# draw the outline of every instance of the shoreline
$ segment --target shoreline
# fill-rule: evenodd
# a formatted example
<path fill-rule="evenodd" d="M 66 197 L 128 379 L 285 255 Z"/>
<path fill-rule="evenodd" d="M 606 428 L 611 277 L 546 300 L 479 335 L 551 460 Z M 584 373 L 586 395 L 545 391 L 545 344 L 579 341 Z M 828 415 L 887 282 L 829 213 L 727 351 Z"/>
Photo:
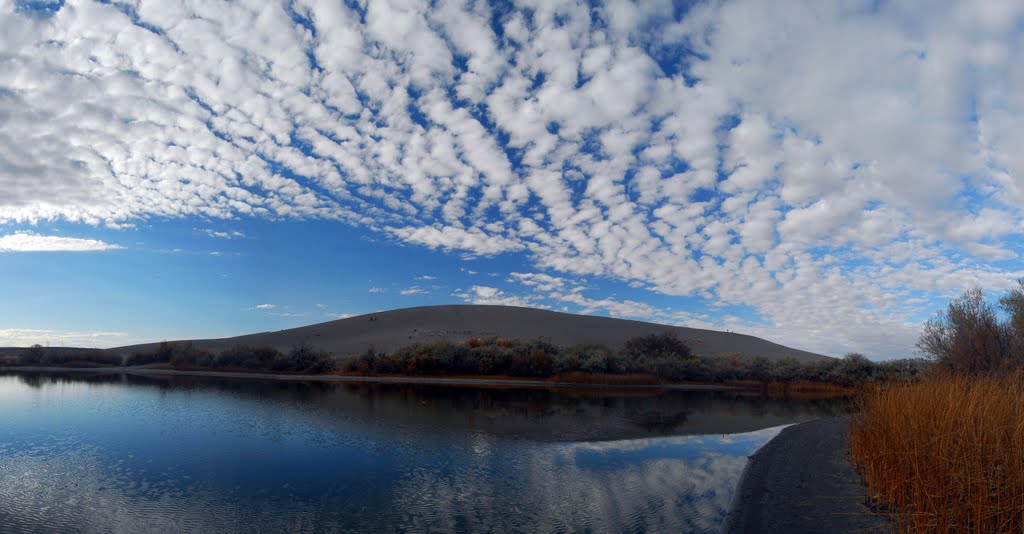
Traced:
<path fill-rule="evenodd" d="M 187 376 L 274 381 L 333 382 L 342 383 L 394 383 L 477 386 L 514 386 L 539 388 L 548 387 L 558 387 L 614 389 L 667 389 L 687 391 L 734 391 L 747 389 L 742 387 L 713 384 L 609 384 L 562 382 L 524 379 L 457 378 L 449 377 L 381 376 L 321 375 L 228 371 L 117 367 L 51 367 L 12 366 L 0 367 L 0 371 L 58 373 L 62 372 L 87 373 L 126 374 L 141 376 Z"/>
<path fill-rule="evenodd" d="M 803 533 L 834 532 L 893 532 L 887 516 L 874 513 L 865 505 L 867 488 L 861 484 L 859 475 L 849 459 L 848 417 L 833 417 L 796 424 L 786 428 L 752 455 L 744 470 L 728 514 L 723 532 L 730 534 L 768 532 Z"/>

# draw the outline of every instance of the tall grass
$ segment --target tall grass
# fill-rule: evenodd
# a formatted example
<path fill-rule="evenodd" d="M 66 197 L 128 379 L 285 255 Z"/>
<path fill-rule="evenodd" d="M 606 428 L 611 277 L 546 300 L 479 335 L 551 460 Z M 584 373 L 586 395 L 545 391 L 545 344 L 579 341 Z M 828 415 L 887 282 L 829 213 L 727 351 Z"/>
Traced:
<path fill-rule="evenodd" d="M 851 419 L 851 454 L 868 487 L 870 497 L 880 509 L 891 513 L 894 525 L 902 532 L 1024 532 L 1024 381 L 1017 375 L 1012 378 L 944 376 L 913 384 L 876 387 L 867 391 L 860 401 L 860 413 Z"/>

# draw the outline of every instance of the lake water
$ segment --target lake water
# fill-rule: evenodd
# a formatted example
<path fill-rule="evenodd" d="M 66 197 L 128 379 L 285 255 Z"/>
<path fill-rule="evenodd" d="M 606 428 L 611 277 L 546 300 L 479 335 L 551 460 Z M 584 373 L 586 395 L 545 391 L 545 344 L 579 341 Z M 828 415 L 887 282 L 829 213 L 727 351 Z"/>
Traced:
<path fill-rule="evenodd" d="M 721 526 L 748 456 L 787 424 L 838 413 L 840 407 L 828 402 L 794 402 L 723 393 L 654 390 L 548 389 L 372 384 L 283 383 L 179 377 L 146 378 L 119 374 L 71 374 L 65 376 L 0 374 L 0 530 L 18 532 L 288 532 L 715 532 Z"/>

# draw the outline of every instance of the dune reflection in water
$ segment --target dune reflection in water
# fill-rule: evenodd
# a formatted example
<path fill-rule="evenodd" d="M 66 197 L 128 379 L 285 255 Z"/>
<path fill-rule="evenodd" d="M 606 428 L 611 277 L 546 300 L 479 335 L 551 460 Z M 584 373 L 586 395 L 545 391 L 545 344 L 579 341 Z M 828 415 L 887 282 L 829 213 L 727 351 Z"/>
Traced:
<path fill-rule="evenodd" d="M 833 412 L 835 407 L 824 403 L 796 404 L 705 393 L 514 390 L 381 385 L 273 384 L 241 381 L 151 380 L 114 375 L 84 379 L 0 375 L 0 525 L 17 532 L 68 530 L 91 532 L 482 531 L 558 532 L 563 531 L 716 531 L 749 455 L 778 431 L 779 425 Z M 698 434 L 705 427 L 736 434 Z"/>

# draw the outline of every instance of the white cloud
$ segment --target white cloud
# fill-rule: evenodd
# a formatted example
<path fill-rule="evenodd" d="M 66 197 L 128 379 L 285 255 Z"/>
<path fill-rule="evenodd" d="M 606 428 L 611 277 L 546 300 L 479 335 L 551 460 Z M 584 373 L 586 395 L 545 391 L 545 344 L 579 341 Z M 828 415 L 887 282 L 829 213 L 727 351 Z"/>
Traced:
<path fill-rule="evenodd" d="M 334 218 L 404 242 L 476 256 L 519 253 L 546 273 L 610 277 L 670 295 L 749 307 L 768 323 L 774 340 L 813 350 L 845 349 L 896 355 L 907 353 L 922 311 L 916 302 L 978 283 L 997 290 L 1024 273 L 1009 263 L 1021 248 L 1024 162 L 1019 125 L 1024 115 L 1024 69 L 1013 59 L 1024 54 L 1024 6 L 1014 1 L 900 0 L 876 5 L 805 0 L 704 2 L 695 4 L 679 19 L 666 2 L 597 6 L 565 0 L 496 14 L 487 6 L 372 3 L 362 14 L 343 3 L 300 1 L 292 4 L 318 31 L 294 23 L 282 4 L 169 4 L 143 0 L 135 8 L 141 27 L 116 4 L 69 2 L 51 17 L 28 17 L 11 2 L 0 3 L 0 52 L 9 59 L 0 75 L 0 190 L 0 223 L 66 220 L 117 227 L 156 217 Z M 209 230 L 210 238 L 242 237 L 223 231 Z M 606 303 L 623 313 L 643 306 Z M 533 278 L 531 287 L 559 288 Z"/>
<path fill-rule="evenodd" d="M 98 240 L 63 237 L 59 236 L 46 236 L 33 233 L 14 233 L 0 236 L 0 253 L 5 252 L 85 252 L 114 250 L 124 248 L 119 245 L 111 244 Z"/>
<path fill-rule="evenodd" d="M 541 273 L 526 273 L 512 272 L 510 281 L 515 281 L 524 285 L 534 288 L 539 291 L 551 291 L 556 289 L 560 289 L 567 285 L 567 281 L 562 278 L 556 277 Z"/>
<path fill-rule="evenodd" d="M 412 286 L 407 288 L 400 290 L 400 294 L 404 296 L 410 295 L 423 294 L 427 292 L 427 290 L 419 286 Z"/>
<path fill-rule="evenodd" d="M 516 296 L 508 295 L 501 290 L 490 286 L 473 285 L 469 290 L 456 290 L 453 294 L 453 296 L 460 298 L 467 302 L 475 304 L 496 305 L 542 308 L 546 307 L 536 299 L 531 297 Z"/>
<path fill-rule="evenodd" d="M 275 304 L 263 303 L 265 304 L 260 304 L 256 305 L 257 310 L 258 309 L 265 310 L 271 310 L 277 307 L 276 306 Z"/>
<path fill-rule="evenodd" d="M 386 292 L 386 288 L 376 287 L 372 287 L 367 290 L 371 293 L 377 294 Z"/>
<path fill-rule="evenodd" d="M 81 347 L 85 348 L 102 347 L 110 347 L 128 344 L 134 341 L 126 333 L 105 331 L 83 332 L 75 332 L 35 329 L 4 328 L 0 330 L 0 346 L 9 347 L 26 347 L 37 344 L 53 347 Z"/>
<path fill-rule="evenodd" d="M 427 246 L 431 248 L 441 248 L 447 250 L 463 250 L 485 255 L 490 255 L 521 250 L 525 246 L 514 240 L 499 236 L 489 235 L 482 230 L 474 229 L 469 231 L 455 227 L 447 226 L 440 229 L 432 227 L 408 228 L 410 227 L 388 229 L 391 233 L 406 241 Z"/>
<path fill-rule="evenodd" d="M 242 238 L 246 237 L 243 232 L 235 231 L 218 231 L 211 229 L 205 229 L 203 232 L 207 235 L 212 238 L 225 239 L 235 239 Z"/>

